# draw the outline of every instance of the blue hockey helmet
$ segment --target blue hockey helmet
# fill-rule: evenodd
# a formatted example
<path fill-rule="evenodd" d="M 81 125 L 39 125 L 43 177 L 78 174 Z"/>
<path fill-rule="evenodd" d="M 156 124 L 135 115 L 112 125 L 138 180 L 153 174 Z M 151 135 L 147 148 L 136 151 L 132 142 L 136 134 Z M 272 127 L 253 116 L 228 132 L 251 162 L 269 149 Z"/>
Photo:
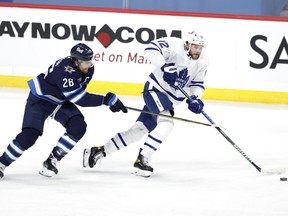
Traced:
<path fill-rule="evenodd" d="M 79 60 L 85 61 L 89 61 L 92 60 L 94 53 L 93 55 L 93 50 L 88 46 L 82 43 L 78 43 L 77 45 L 73 46 L 70 52 L 71 56 L 71 57 L 75 58 Z"/>

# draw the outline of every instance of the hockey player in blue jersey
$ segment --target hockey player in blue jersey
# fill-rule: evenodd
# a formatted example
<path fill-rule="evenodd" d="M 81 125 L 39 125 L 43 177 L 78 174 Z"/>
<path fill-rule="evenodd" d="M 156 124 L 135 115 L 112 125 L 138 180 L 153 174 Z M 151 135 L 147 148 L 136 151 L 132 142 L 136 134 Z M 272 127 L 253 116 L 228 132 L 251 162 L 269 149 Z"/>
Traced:
<path fill-rule="evenodd" d="M 126 113 L 127 109 L 115 94 L 109 92 L 105 96 L 101 95 L 88 93 L 85 89 L 91 80 L 94 73 L 93 58 L 93 53 L 92 49 L 83 43 L 79 43 L 71 48 L 70 56 L 57 61 L 49 67 L 46 73 L 42 73 L 28 82 L 30 90 L 26 105 L 23 119 L 22 130 L 8 146 L 0 158 L 0 178 L 4 177 L 4 169 L 21 156 L 25 151 L 31 147 L 42 134 L 45 120 L 49 117 L 52 117 L 66 128 L 66 132 L 60 138 L 47 159 L 43 163 L 43 167 L 39 172 L 41 175 L 49 177 L 58 174 L 56 163 L 62 159 L 76 144 L 83 136 L 86 131 L 86 123 L 82 114 L 76 105 L 84 107 L 95 107 L 107 104 L 112 112 L 116 112 L 121 111 Z"/>
<path fill-rule="evenodd" d="M 144 51 L 146 58 L 156 67 L 149 76 L 144 86 L 143 95 L 145 106 L 142 110 L 174 116 L 174 105 L 179 104 L 185 100 L 183 94 L 174 85 L 178 85 L 186 91 L 190 91 L 190 95 L 191 100 L 186 100 L 188 104 L 188 109 L 197 114 L 201 113 L 204 105 L 201 98 L 204 92 L 204 80 L 209 63 L 205 51 L 205 38 L 195 32 L 189 32 L 184 39 L 169 37 L 163 38 L 150 42 Z M 126 131 L 118 133 L 113 137 L 103 146 L 95 146 L 84 150 L 83 161 L 83 166 L 92 168 L 104 157 L 111 153 L 121 149 L 137 141 L 141 140 L 144 135 L 148 135 L 142 147 L 134 164 L 135 170 L 135 174 L 140 176 L 149 177 L 154 170 L 149 164 L 149 160 L 154 153 L 163 141 L 171 132 L 174 125 L 172 119 L 143 113 L 141 113 L 132 127 Z"/>

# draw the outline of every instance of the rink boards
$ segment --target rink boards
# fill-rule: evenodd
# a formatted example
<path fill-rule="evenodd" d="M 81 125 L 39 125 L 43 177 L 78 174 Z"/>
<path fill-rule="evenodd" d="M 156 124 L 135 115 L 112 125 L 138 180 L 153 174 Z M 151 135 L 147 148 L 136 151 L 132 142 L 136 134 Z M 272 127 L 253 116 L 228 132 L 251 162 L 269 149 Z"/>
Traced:
<path fill-rule="evenodd" d="M 160 12 L 91 8 L 70 7 L 42 6 L 13 4 L 13 8 L 7 3 L 0 3 L 0 45 L 5 52 L 1 54 L 0 71 L 0 86 L 8 87 L 27 88 L 27 80 L 46 70 L 51 63 L 58 59 L 69 55 L 70 48 L 76 43 L 83 42 L 90 46 L 95 52 L 95 74 L 88 91 L 103 93 L 110 91 L 125 95 L 141 95 L 143 84 L 153 67 L 144 57 L 142 52 L 148 42 L 154 39 L 166 36 L 182 37 L 188 31 L 192 29 L 202 33 L 206 37 L 207 45 L 206 51 L 210 59 L 210 67 L 207 73 L 205 84 L 206 90 L 203 99 L 256 102 L 288 104 L 288 72 L 288 53 L 287 32 L 288 18 L 237 16 L 230 16 L 207 14 Z"/>

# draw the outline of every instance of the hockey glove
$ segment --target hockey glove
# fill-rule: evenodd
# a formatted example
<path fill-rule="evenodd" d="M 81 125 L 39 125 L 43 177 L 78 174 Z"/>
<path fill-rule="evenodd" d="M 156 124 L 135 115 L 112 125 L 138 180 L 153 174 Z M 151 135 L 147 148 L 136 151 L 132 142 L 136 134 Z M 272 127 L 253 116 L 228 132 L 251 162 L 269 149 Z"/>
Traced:
<path fill-rule="evenodd" d="M 204 105 L 204 104 L 201 99 L 197 99 L 197 96 L 193 95 L 189 97 L 191 98 L 186 100 L 186 101 L 188 104 L 188 109 L 194 113 L 198 114 L 202 112 Z"/>
<path fill-rule="evenodd" d="M 161 68 L 161 69 L 164 73 L 163 74 L 163 80 L 169 84 L 170 86 L 174 86 L 174 84 L 178 76 L 177 73 L 177 68 L 174 63 L 170 63 L 168 64 L 164 64 Z"/>
<path fill-rule="evenodd" d="M 104 104 L 109 106 L 109 107 L 112 112 L 116 112 L 123 111 L 121 112 L 127 113 L 127 109 L 123 104 L 117 97 L 114 93 L 109 92 L 109 94 L 108 92 L 104 98 Z"/>

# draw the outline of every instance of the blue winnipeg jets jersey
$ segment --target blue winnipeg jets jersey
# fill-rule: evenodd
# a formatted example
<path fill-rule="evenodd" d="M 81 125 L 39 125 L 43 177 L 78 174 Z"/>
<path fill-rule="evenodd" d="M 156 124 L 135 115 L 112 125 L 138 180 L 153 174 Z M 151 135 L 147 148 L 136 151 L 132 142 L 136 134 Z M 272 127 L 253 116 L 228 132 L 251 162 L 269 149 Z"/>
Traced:
<path fill-rule="evenodd" d="M 162 66 L 167 63 L 172 63 L 176 64 L 178 77 L 176 81 L 186 92 L 190 92 L 191 95 L 197 95 L 200 99 L 203 94 L 205 89 L 204 86 L 204 80 L 209 63 L 208 59 L 203 49 L 199 59 L 195 60 L 191 59 L 187 54 L 187 52 L 184 48 L 184 41 L 181 39 L 173 37 L 166 37 L 150 42 L 143 52 L 145 56 L 152 64 L 156 66 L 152 73 L 149 76 L 147 81 L 150 83 L 150 89 L 154 87 L 161 91 L 166 93 L 169 98 L 173 103 L 178 104 L 185 99 L 182 93 L 176 88 L 171 86 L 163 80 L 163 72 L 161 69 Z"/>
<path fill-rule="evenodd" d="M 85 91 L 85 89 L 91 80 L 94 73 L 94 66 L 89 69 L 87 74 L 82 73 L 76 66 L 74 66 L 70 57 L 66 57 L 57 61 L 49 67 L 46 73 L 42 73 L 27 82 L 29 86 L 31 91 L 35 96 L 51 102 L 55 104 L 60 105 L 68 101 L 76 104 L 82 106 L 98 106 L 103 104 L 104 97 L 100 95 L 92 94 Z"/>

